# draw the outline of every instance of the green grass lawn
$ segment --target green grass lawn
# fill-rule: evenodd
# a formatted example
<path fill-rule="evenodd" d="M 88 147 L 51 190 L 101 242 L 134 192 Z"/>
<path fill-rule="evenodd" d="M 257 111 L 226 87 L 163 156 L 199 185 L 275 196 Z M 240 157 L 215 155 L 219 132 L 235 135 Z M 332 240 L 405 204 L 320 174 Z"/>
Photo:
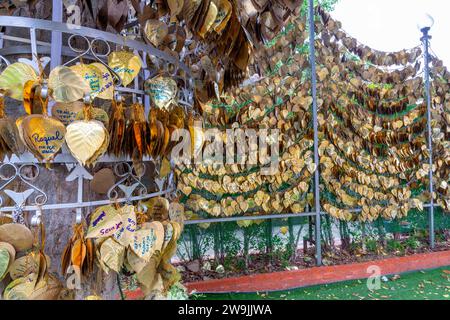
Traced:
<path fill-rule="evenodd" d="M 283 300 L 392 300 L 450 300 L 450 266 L 437 269 L 406 273 L 399 276 L 388 276 L 386 282 L 381 281 L 381 289 L 370 291 L 367 287 L 366 280 L 360 280 L 348 281 L 337 283 L 307 287 L 286 291 L 250 293 L 241 294 L 237 293 L 219 294 L 204 294 L 194 295 L 191 299 L 206 300 L 243 300 L 247 299 L 254 300 L 274 299 Z"/>

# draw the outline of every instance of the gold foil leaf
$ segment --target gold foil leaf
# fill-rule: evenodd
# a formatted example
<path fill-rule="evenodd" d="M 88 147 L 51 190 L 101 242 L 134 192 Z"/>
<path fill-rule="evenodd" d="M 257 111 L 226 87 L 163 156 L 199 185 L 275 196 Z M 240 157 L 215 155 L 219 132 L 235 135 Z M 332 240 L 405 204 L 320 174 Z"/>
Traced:
<path fill-rule="evenodd" d="M 161 75 L 145 81 L 144 85 L 144 89 L 146 93 L 150 96 L 151 101 L 157 108 L 161 108 L 165 109 L 169 107 L 171 103 L 175 100 L 177 93 L 177 83 L 172 79 Z"/>
<path fill-rule="evenodd" d="M 180 14 L 182 11 L 184 3 L 184 0 L 168 0 L 167 3 L 169 7 L 170 13 L 171 18 L 172 18 Z"/>
<path fill-rule="evenodd" d="M 92 214 L 91 219 L 86 238 L 100 238 L 112 236 L 122 225 L 122 219 L 118 211 L 114 207 L 110 205 L 106 205 L 97 208 Z"/>
<path fill-rule="evenodd" d="M 80 64 L 74 65 L 70 67 L 69 68 L 75 72 L 83 78 L 89 85 L 90 89 L 90 93 L 92 97 L 96 97 L 100 91 L 101 85 L 100 81 L 102 77 L 102 74 L 100 70 L 94 65 L 93 65 L 81 63 Z"/>
<path fill-rule="evenodd" d="M 102 123 L 96 120 L 87 121 L 81 120 L 71 123 L 67 128 L 66 139 L 67 145 L 73 156 L 83 165 L 96 161 L 92 157 L 99 156 L 98 151 L 104 146 L 105 140 L 108 141 L 108 132 Z"/>
<path fill-rule="evenodd" d="M 131 205 L 126 205 L 120 209 L 120 215 L 122 220 L 122 224 L 120 228 L 114 233 L 114 238 L 117 242 L 126 247 L 130 244 L 133 239 L 133 235 L 136 230 L 137 224 L 135 209 L 135 207 Z"/>
<path fill-rule="evenodd" d="M 16 154 L 22 154 L 25 150 L 25 146 L 22 138 L 18 128 L 15 122 L 11 119 L 5 117 L 0 119 L 0 136 L 3 141 L 6 145 L 12 152 Z"/>
<path fill-rule="evenodd" d="M 21 224 L 15 223 L 9 223 L 7 224 L 0 225 L 0 241 L 9 243 L 14 247 L 16 251 L 22 251 L 27 250 L 31 248 L 33 243 L 33 236 L 30 230 L 25 226 Z"/>
<path fill-rule="evenodd" d="M 199 30 L 199 34 L 203 39 L 213 25 L 215 23 L 218 11 L 217 7 L 214 2 L 211 1 L 205 18 L 203 24 Z"/>
<path fill-rule="evenodd" d="M 27 146 L 36 157 L 42 160 L 52 160 L 58 151 L 59 151 L 63 144 L 66 131 L 64 124 L 55 118 L 42 115 L 38 115 L 30 115 L 24 118 L 20 124 L 20 128 L 22 132 L 22 136 Z"/>
<path fill-rule="evenodd" d="M 114 52 L 109 55 L 108 60 L 108 64 L 110 68 L 114 70 L 118 75 L 122 81 L 122 85 L 126 86 L 131 83 L 138 74 L 140 70 L 142 65 L 141 60 L 138 56 L 134 55 L 132 52 L 122 51 L 117 51 L 119 52 Z"/>
<path fill-rule="evenodd" d="M 16 255 L 16 251 L 14 247 L 9 243 L 5 242 L 0 242 L 0 248 L 4 248 L 5 249 L 8 251 L 11 258 L 10 263 L 11 264 L 13 263 Z"/>
<path fill-rule="evenodd" d="M 9 253 L 7 249 L 5 248 L 0 247 L 0 279 L 1 281 L 6 274 L 7 273 L 11 258 Z"/>
<path fill-rule="evenodd" d="M 68 103 L 63 103 L 59 102 L 54 105 L 52 109 L 52 115 L 56 118 L 58 119 L 66 126 L 70 124 L 75 121 L 78 113 L 83 110 L 84 104 L 83 102 L 79 101 L 74 101 L 76 102 Z"/>
<path fill-rule="evenodd" d="M 23 89 L 26 82 L 31 80 L 34 82 L 38 82 L 38 77 L 34 69 L 30 65 L 19 62 L 11 64 L 4 70 L 0 76 L 0 89 L 5 90 L 10 97 L 17 100 L 23 100 Z"/>
<path fill-rule="evenodd" d="M 35 288 L 36 283 L 37 279 L 37 273 L 32 273 L 24 277 L 19 278 L 11 282 L 5 289 L 3 293 L 3 298 L 6 300 L 28 300 L 30 296 Z"/>
<path fill-rule="evenodd" d="M 58 66 L 51 71 L 49 77 L 48 84 L 52 91 L 52 96 L 56 102 L 72 102 L 83 98 L 86 94 L 90 93 L 90 87 L 88 82 L 79 74 L 70 68 L 63 66 Z"/>
<path fill-rule="evenodd" d="M 170 220 L 178 223 L 181 225 L 183 225 L 184 219 L 185 221 L 184 210 L 184 206 L 181 204 L 177 202 L 171 202 L 169 206 L 169 214 Z"/>
<path fill-rule="evenodd" d="M 27 275 L 28 274 L 37 272 L 38 269 L 38 265 L 35 259 L 29 254 L 28 255 L 20 257 L 14 261 L 9 269 L 10 277 L 14 280 Z"/>
<path fill-rule="evenodd" d="M 133 241 L 131 244 L 131 249 L 141 258 L 148 262 L 155 251 L 161 251 L 164 239 L 164 228 L 161 222 L 155 221 L 150 223 L 145 223 L 142 227 L 142 229 L 136 231 L 133 237 Z"/>
<path fill-rule="evenodd" d="M 148 262 L 136 255 L 133 251 L 134 250 L 127 250 L 127 260 L 130 266 L 134 272 L 138 273 L 146 266 Z"/>
<path fill-rule="evenodd" d="M 109 117 L 106 111 L 100 108 L 92 108 L 91 111 L 92 115 L 92 119 L 102 122 L 106 129 L 107 128 L 109 127 Z M 76 120 L 84 120 L 84 114 L 83 110 L 80 110 L 76 116 Z"/>
<path fill-rule="evenodd" d="M 122 267 L 125 255 L 125 247 L 118 243 L 112 238 L 109 238 L 102 243 L 100 250 L 100 257 L 103 263 L 109 268 L 114 271 L 118 273 L 120 272 Z"/>
<path fill-rule="evenodd" d="M 157 47 L 163 42 L 165 38 L 168 34 L 168 26 L 163 22 L 159 20 L 154 19 L 150 19 L 146 21 L 144 31 L 145 35 L 150 42 L 150 43 L 156 47 Z"/>
<path fill-rule="evenodd" d="M 217 10 L 218 10 L 214 23 L 212 27 L 216 33 L 221 34 L 224 29 L 227 25 L 229 20 L 230 20 L 232 12 L 232 7 L 231 3 L 227 0 L 218 0 L 218 5 Z"/>
<path fill-rule="evenodd" d="M 100 84 L 99 89 L 96 95 L 97 98 L 108 100 L 112 100 L 114 95 L 114 81 L 113 77 L 110 72 L 106 66 L 100 63 L 96 62 L 89 65 L 95 67 L 100 71 Z"/>

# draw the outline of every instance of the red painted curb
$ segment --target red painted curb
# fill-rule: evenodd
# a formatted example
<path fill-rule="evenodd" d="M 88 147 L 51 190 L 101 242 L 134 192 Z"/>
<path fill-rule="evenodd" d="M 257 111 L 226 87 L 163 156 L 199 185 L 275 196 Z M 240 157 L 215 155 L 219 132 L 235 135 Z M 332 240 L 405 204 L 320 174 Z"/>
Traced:
<path fill-rule="evenodd" d="M 277 272 L 238 277 L 219 279 L 197 282 L 192 282 L 185 284 L 189 292 L 195 291 L 201 293 L 251 292 L 259 292 L 284 290 L 314 285 L 331 283 L 349 280 L 368 278 L 373 273 L 366 270 L 371 266 L 376 266 L 380 268 L 381 275 L 396 274 L 411 271 L 441 267 L 450 265 L 450 251 L 442 251 L 429 253 L 383 259 L 367 262 L 343 265 L 315 267 L 298 270 Z"/>

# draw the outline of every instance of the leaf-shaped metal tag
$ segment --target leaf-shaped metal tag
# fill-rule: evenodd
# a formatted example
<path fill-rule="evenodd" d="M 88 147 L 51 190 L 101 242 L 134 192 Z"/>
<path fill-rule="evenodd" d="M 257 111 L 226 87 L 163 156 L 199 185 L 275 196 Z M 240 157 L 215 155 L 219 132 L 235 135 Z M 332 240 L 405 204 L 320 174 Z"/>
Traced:
<path fill-rule="evenodd" d="M 1 248 L 0 246 L 0 281 L 5 276 L 8 270 L 8 265 L 9 267 L 11 257 L 7 249 L 5 248 Z"/>
<path fill-rule="evenodd" d="M 86 238 L 99 238 L 111 236 L 121 227 L 122 221 L 121 217 L 119 213 L 114 207 L 109 205 L 105 206 L 99 207 L 92 213 L 91 219 Z"/>
<path fill-rule="evenodd" d="M 155 19 L 150 19 L 146 21 L 146 22 L 144 30 L 145 35 L 150 43 L 157 47 L 161 44 L 162 44 L 165 38 L 168 34 L 168 26 L 163 22 L 159 20 Z"/>
<path fill-rule="evenodd" d="M 147 80 L 144 85 L 145 92 L 149 95 L 152 103 L 158 108 L 168 108 L 175 99 L 178 91 L 177 87 L 177 83 L 171 78 L 160 75 L 154 78 Z"/>
<path fill-rule="evenodd" d="M 38 77 L 36 73 L 33 68 L 29 65 L 21 62 L 17 62 L 10 65 L 4 70 L 0 76 L 0 88 L 6 91 L 11 98 L 18 100 L 23 100 L 23 89 L 26 82 L 30 80 L 34 81 L 38 81 Z"/>
<path fill-rule="evenodd" d="M 138 74 L 140 70 L 142 65 L 141 60 L 138 56 L 134 55 L 132 52 L 122 51 L 117 51 L 119 52 L 114 52 L 109 55 L 108 60 L 108 64 L 110 68 L 116 72 L 121 79 L 124 87 L 131 83 Z"/>
<path fill-rule="evenodd" d="M 142 229 L 136 231 L 133 237 L 133 241 L 130 245 L 132 250 L 141 258 L 148 262 L 155 251 L 161 251 L 162 246 L 164 241 L 164 228 L 161 222 L 155 221 L 150 223 L 145 223 L 142 227 Z"/>
<path fill-rule="evenodd" d="M 62 66 L 58 66 L 51 71 L 49 77 L 48 84 L 52 91 L 52 95 L 55 101 L 60 102 L 72 102 L 78 100 L 82 98 L 91 91 L 89 83 L 80 75 L 69 67 Z"/>
<path fill-rule="evenodd" d="M 22 120 L 20 124 L 20 128 L 22 132 L 22 136 L 28 148 L 39 160 L 49 160 L 53 158 L 63 145 L 66 132 L 64 124 L 55 118 L 42 115 L 29 115 Z"/>
<path fill-rule="evenodd" d="M 73 156 L 83 165 L 95 162 L 97 157 L 101 156 L 100 152 L 101 152 L 104 145 L 108 140 L 108 132 L 102 123 L 96 120 L 85 121 L 84 119 L 79 121 L 76 121 L 67 126 L 66 141 L 68 147 Z"/>
<path fill-rule="evenodd" d="M 83 102 L 79 101 L 74 101 L 76 102 L 68 103 L 63 103 L 59 102 L 54 105 L 52 109 L 52 115 L 58 119 L 66 126 L 75 121 L 78 113 L 83 110 L 84 104 Z"/>
<path fill-rule="evenodd" d="M 91 97 L 95 97 L 97 96 L 99 91 L 100 91 L 100 80 L 102 76 L 101 71 L 95 66 L 88 64 L 81 63 L 79 64 L 68 67 L 76 73 L 81 77 L 89 84 Z"/>
<path fill-rule="evenodd" d="M 99 90 L 97 93 L 96 97 L 107 100 L 112 100 L 114 95 L 114 81 L 113 77 L 110 72 L 106 66 L 100 63 L 96 62 L 89 65 L 97 68 L 100 72 L 100 83 Z"/>

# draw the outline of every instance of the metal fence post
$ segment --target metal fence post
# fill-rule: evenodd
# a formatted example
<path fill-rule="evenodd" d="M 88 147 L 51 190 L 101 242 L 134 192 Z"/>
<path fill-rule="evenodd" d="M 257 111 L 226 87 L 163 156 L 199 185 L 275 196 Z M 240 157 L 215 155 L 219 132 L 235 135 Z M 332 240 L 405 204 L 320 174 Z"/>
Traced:
<path fill-rule="evenodd" d="M 425 65 L 424 67 L 425 85 L 427 104 L 427 126 L 428 136 L 427 134 L 428 141 L 429 163 L 429 190 L 430 196 L 429 219 L 429 237 L 430 247 L 433 249 L 435 245 L 434 210 L 433 187 L 433 168 L 432 170 L 433 162 L 432 136 L 431 117 L 431 94 L 430 85 L 429 54 L 429 40 L 431 37 L 428 32 L 431 28 L 427 27 L 422 29 L 423 37 L 421 38 L 424 48 L 424 59 Z"/>
<path fill-rule="evenodd" d="M 320 176 L 319 173 L 318 134 L 317 106 L 316 77 L 315 46 L 314 9 L 314 0 L 309 0 L 309 47 L 311 71 L 312 98 L 313 100 L 313 119 L 314 141 L 314 160 L 316 167 L 314 174 L 314 187 L 315 209 L 315 231 L 316 253 L 316 263 L 319 267 L 322 263 L 321 240 L 321 214 L 320 197 L 319 180 Z"/>
<path fill-rule="evenodd" d="M 61 65 L 62 45 L 62 33 L 59 31 L 52 31 L 51 38 L 51 59 L 50 63 L 51 65 L 51 69 L 53 69 L 59 65 Z M 52 21 L 57 22 L 62 22 L 63 10 L 63 1 L 59 0 L 52 0 Z"/>

